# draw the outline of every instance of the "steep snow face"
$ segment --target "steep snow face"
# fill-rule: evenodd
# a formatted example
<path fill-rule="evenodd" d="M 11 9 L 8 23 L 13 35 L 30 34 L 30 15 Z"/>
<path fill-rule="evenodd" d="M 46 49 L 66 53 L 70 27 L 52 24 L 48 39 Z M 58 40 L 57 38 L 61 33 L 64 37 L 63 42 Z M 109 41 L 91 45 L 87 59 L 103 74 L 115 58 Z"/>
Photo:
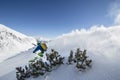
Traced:
<path fill-rule="evenodd" d="M 27 50 L 28 49 L 32 47 L 33 47 L 32 43 L 36 43 L 36 40 L 34 38 L 30 37 L 27 36 L 13 30 L 1 24 L 0 25 L 0 62 L 4 60 L 9 57 L 14 56 L 14 55 L 19 53 L 21 51 Z"/>

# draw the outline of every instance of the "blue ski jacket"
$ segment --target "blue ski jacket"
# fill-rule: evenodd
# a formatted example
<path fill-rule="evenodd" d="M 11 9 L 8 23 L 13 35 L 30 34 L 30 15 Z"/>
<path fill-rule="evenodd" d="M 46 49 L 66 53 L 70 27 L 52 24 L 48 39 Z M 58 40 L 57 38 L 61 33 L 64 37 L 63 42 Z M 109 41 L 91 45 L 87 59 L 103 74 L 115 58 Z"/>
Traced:
<path fill-rule="evenodd" d="M 44 49 L 42 48 L 40 44 L 38 45 L 37 46 L 33 52 L 34 53 L 39 50 L 42 52 L 40 53 L 44 53 Z"/>

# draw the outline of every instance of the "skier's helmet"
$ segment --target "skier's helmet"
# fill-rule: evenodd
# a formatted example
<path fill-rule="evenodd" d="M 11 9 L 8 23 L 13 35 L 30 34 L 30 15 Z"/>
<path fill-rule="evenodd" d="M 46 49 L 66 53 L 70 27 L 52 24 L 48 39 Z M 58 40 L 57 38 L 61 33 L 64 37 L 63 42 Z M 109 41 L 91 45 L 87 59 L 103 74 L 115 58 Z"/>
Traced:
<path fill-rule="evenodd" d="M 39 40 L 37 40 L 37 45 L 40 45 L 41 43 L 41 41 Z"/>

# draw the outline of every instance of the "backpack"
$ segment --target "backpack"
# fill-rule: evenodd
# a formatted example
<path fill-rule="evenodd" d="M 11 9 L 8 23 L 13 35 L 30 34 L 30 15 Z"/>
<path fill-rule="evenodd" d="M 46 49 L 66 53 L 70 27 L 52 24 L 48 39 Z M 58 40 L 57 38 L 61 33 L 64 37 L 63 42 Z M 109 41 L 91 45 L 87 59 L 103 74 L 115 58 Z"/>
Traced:
<path fill-rule="evenodd" d="M 41 43 L 41 47 L 46 51 L 47 49 L 47 45 L 45 43 Z"/>

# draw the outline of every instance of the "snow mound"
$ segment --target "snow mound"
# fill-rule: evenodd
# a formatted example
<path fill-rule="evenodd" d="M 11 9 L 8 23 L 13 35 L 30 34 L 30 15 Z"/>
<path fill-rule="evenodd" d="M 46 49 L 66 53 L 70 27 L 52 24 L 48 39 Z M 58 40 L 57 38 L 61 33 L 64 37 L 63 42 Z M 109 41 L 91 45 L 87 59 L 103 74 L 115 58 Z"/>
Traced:
<path fill-rule="evenodd" d="M 1 24 L 0 25 L 0 62 L 6 59 L 7 58 L 8 58 L 17 54 L 22 51 L 24 51 L 28 49 L 33 47 L 32 43 L 36 43 L 36 40 L 34 38 L 30 37 L 27 36 L 11 29 Z"/>

